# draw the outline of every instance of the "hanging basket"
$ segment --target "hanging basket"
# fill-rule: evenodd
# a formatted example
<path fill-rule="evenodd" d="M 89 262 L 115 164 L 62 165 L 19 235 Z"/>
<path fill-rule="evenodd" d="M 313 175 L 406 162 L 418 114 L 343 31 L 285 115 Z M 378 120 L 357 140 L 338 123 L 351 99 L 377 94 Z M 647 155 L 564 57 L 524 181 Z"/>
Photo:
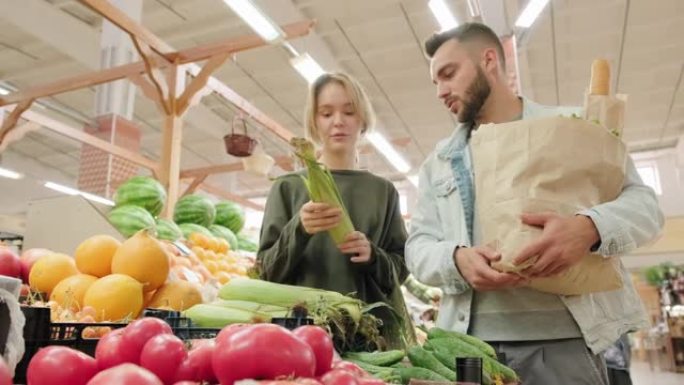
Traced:
<path fill-rule="evenodd" d="M 247 157 L 253 154 L 254 149 L 257 144 L 256 140 L 247 135 L 247 131 L 246 124 L 243 118 L 236 116 L 233 120 L 231 127 L 231 133 L 224 136 L 224 141 L 227 153 L 237 157 Z M 244 134 L 235 134 L 235 126 L 241 124 Z"/>

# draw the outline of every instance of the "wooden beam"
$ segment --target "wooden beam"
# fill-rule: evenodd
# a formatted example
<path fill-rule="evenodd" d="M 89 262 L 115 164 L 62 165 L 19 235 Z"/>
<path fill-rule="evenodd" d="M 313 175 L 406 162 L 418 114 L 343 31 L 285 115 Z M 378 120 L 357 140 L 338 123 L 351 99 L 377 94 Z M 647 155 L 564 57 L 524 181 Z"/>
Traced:
<path fill-rule="evenodd" d="M 30 108 L 31 104 L 33 103 L 33 99 L 28 99 L 23 101 L 16 106 L 14 108 L 7 118 L 3 121 L 0 127 L 0 145 L 2 144 L 4 139 L 11 131 L 16 125 L 23 112 Z"/>
<path fill-rule="evenodd" d="M 18 124 L 5 135 L 0 145 L 0 153 L 4 152 L 4 151 L 8 146 L 24 137 L 28 132 L 35 131 L 41 128 L 39 125 L 33 122 L 28 121 L 22 124 Z"/>
<path fill-rule="evenodd" d="M 138 39 L 148 45 L 150 48 L 170 62 L 174 62 L 175 56 L 173 50 L 168 45 L 146 28 L 140 24 L 118 8 L 105 0 L 79 0 L 80 2 L 101 15 L 122 30 L 128 33 L 133 37 Z"/>
<path fill-rule="evenodd" d="M 185 190 L 182 195 L 183 196 L 193 193 L 197 188 L 200 185 L 207 179 L 208 175 L 204 174 L 206 175 L 199 176 L 194 179 L 191 183 Z"/>
<path fill-rule="evenodd" d="M 141 74 L 137 74 L 128 76 L 128 80 L 139 87 L 144 96 L 153 101 L 161 113 L 166 113 L 166 104 L 164 100 L 165 99 L 161 99 L 159 94 L 153 84 L 145 77 Z"/>
<path fill-rule="evenodd" d="M 170 69 L 169 74 L 170 81 L 168 85 L 169 93 L 169 107 L 170 113 L 166 114 L 163 135 L 163 143 L 159 177 L 160 181 L 167 191 L 167 200 L 164 211 L 162 214 L 165 219 L 173 219 L 173 209 L 179 197 L 179 182 L 182 133 L 182 119 L 177 113 L 177 97 L 179 85 L 183 86 L 185 72 L 181 73 L 177 65 L 173 65 Z"/>
<path fill-rule="evenodd" d="M 264 211 L 264 206 L 255 203 L 247 199 L 235 194 L 230 193 L 221 188 L 206 183 L 202 183 L 199 188 L 209 193 L 214 195 L 225 199 L 230 200 L 243 206 L 251 208 L 258 211 Z"/>
<path fill-rule="evenodd" d="M 194 178 L 205 175 L 209 175 L 239 171 L 245 170 L 241 161 L 227 164 L 215 165 L 205 167 L 183 170 L 180 174 L 180 179 Z M 285 171 L 291 171 L 292 165 L 291 159 L 286 156 L 280 156 L 275 158 L 275 164 L 289 166 L 290 170 Z"/>
<path fill-rule="evenodd" d="M 38 124 L 52 131 L 82 143 L 84 143 L 119 157 L 130 161 L 141 166 L 151 170 L 156 173 L 158 167 L 158 163 L 139 154 L 139 153 L 128 150 L 91 135 L 81 130 L 78 130 L 51 118 L 34 112 L 29 110 L 23 113 L 22 117 L 27 120 Z"/>
<path fill-rule="evenodd" d="M 155 64 L 151 59 L 151 53 L 149 48 L 150 47 L 140 43 L 137 38 L 132 36 L 132 40 L 135 48 L 140 56 L 144 64 L 145 72 L 155 91 L 165 114 L 170 115 L 171 111 L 168 99 L 167 101 L 168 91 L 168 87 L 163 77 L 163 75 L 159 69 L 155 68 Z"/>
<path fill-rule="evenodd" d="M 0 98 L 0 106 L 18 103 L 28 99 L 35 99 L 89 87 L 125 78 L 131 75 L 141 74 L 146 70 L 143 60 L 138 62 L 87 73 L 63 79 L 43 85 L 30 88 L 24 91 L 13 92 Z M 222 42 L 211 45 L 212 49 L 202 49 L 202 46 L 177 52 L 182 59 L 179 64 L 183 64 L 205 60 L 215 55 L 223 53 L 236 53 L 265 45 L 264 41 L 256 35 L 249 35 L 237 38 L 227 39 Z M 289 39 L 305 35 L 309 32 L 311 22 L 307 21 L 290 24 L 282 28 L 286 34 L 286 38 Z M 165 68 L 170 64 L 151 58 L 150 59 L 159 68 Z M 240 98 L 242 103 L 250 104 L 245 100 Z M 211 78 L 216 82 L 222 84 L 219 80 Z"/>
<path fill-rule="evenodd" d="M 202 96 L 202 93 L 199 93 L 206 85 L 212 73 L 214 73 L 229 57 L 231 53 L 222 53 L 224 54 L 217 55 L 211 58 L 202 68 L 200 72 L 186 88 L 178 101 L 178 109 L 179 115 L 183 115 L 189 107 L 200 100 L 192 100 L 197 96 Z"/>

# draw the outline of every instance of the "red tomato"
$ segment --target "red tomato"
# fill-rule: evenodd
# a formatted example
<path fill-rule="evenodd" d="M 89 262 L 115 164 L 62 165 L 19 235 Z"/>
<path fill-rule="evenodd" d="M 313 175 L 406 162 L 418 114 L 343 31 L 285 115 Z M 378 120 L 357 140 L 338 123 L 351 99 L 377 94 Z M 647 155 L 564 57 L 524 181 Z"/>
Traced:
<path fill-rule="evenodd" d="M 338 361 L 333 365 L 333 369 L 338 369 L 345 370 L 351 373 L 355 376 L 360 378 L 368 376 L 368 373 L 366 372 L 357 365 L 351 362 L 347 361 Z"/>
<path fill-rule="evenodd" d="M 38 351 L 33 357 L 29 363 L 27 371 L 27 385 L 85 385 L 97 372 L 97 365 L 96 360 L 86 354 L 64 346 L 49 346 Z"/>
<path fill-rule="evenodd" d="M 87 385 L 163 385 L 163 383 L 152 373 L 146 369 L 130 363 L 125 363 L 105 370 L 99 373 L 88 382 Z"/>
<path fill-rule="evenodd" d="M 178 367 L 175 378 L 176 381 L 201 381 L 213 383 L 217 381 L 212 364 L 212 359 L 215 348 L 215 342 L 212 340 L 205 340 L 191 349 L 186 358 Z"/>
<path fill-rule="evenodd" d="M 0 275 L 21 279 L 21 275 L 22 271 L 21 264 L 19 257 L 9 248 L 4 246 L 0 246 Z"/>
<path fill-rule="evenodd" d="M 5 363 L 3 358 L 1 356 L 0 359 L 0 385 L 12 385 L 12 384 L 13 379 L 8 368 Z"/>
<path fill-rule="evenodd" d="M 338 369 L 333 369 L 327 373 L 321 378 L 321 382 L 325 385 L 359 385 L 357 378 L 354 374 L 346 370 Z"/>
<path fill-rule="evenodd" d="M 315 357 L 311 348 L 287 329 L 273 324 L 256 324 L 235 332 L 225 329 L 219 333 L 212 361 L 215 374 L 222 385 L 232 385 L 236 381 L 249 378 L 256 379 L 274 379 L 280 377 L 312 377 L 315 370 Z M 233 333 L 227 338 L 224 333 Z"/>
<path fill-rule="evenodd" d="M 176 371 L 180 365 L 187 357 L 185 346 L 182 340 L 172 334 L 160 334 L 150 339 L 144 346 L 140 358 L 140 365 L 155 374 L 165 384 L 170 385 L 174 384 Z"/>
<path fill-rule="evenodd" d="M 38 248 L 32 248 L 34 249 L 29 249 L 23 252 L 20 258 L 21 268 L 21 278 L 24 283 L 28 283 L 29 274 L 32 267 L 35 262 L 42 257 L 49 254 L 53 253 L 51 250 Z"/>
<path fill-rule="evenodd" d="M 153 337 L 160 334 L 174 334 L 169 324 L 159 318 L 147 317 L 131 322 L 124 330 L 121 339 L 120 349 L 123 351 L 128 352 L 135 357 L 133 363 L 139 364 L 140 354 L 145 344 Z"/>
<path fill-rule="evenodd" d="M 316 361 L 316 365 L 315 376 L 320 376 L 326 373 L 331 369 L 334 352 L 333 341 L 329 334 L 323 329 L 317 326 L 307 325 L 298 328 L 293 332 L 297 337 L 307 343 L 312 349 L 314 353 Z"/>
<path fill-rule="evenodd" d="M 220 343 L 220 342 L 228 339 L 232 335 L 246 328 L 253 326 L 252 324 L 243 324 L 232 324 L 227 326 L 223 328 L 216 338 L 216 343 Z"/>
<path fill-rule="evenodd" d="M 112 331 L 103 336 L 98 342 L 96 347 L 95 356 L 99 370 L 103 370 L 125 363 L 131 363 L 136 360 L 136 356 L 130 351 L 126 351 L 120 348 L 123 334 L 125 328 L 120 328 Z"/>

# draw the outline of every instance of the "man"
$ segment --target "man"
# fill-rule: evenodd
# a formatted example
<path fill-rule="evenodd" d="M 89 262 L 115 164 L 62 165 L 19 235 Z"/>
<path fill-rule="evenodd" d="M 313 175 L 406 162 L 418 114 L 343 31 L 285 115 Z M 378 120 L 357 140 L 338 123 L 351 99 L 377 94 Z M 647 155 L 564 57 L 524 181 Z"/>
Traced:
<path fill-rule="evenodd" d="M 521 276 L 495 271 L 490 264 L 501 257 L 494 249 L 479 243 L 481 238 L 475 205 L 472 168 L 468 144 L 471 132 L 481 123 L 497 123 L 569 114 L 579 109 L 542 106 L 514 94 L 507 85 L 502 45 L 494 32 L 483 24 L 471 23 L 435 35 L 425 42 L 425 51 L 430 60 L 431 77 L 437 88 L 437 96 L 460 122 L 451 137 L 441 141 L 420 169 L 418 202 L 412 218 L 406 254 L 408 268 L 420 282 L 442 288 L 444 293 L 437 323 L 440 327 L 468 333 L 491 343 L 506 356 L 508 365 L 517 371 L 525 384 L 552 384 L 556 385 L 607 384 L 605 364 L 599 353 L 612 344 L 625 332 L 647 326 L 645 314 L 628 275 L 621 265 L 625 285 L 621 290 L 578 296 L 560 296 L 539 292 L 525 287 Z M 577 263 L 579 258 L 591 251 L 608 256 L 623 254 L 654 238 L 662 227 L 663 219 L 653 191 L 643 184 L 630 159 L 622 192 L 617 199 L 567 217 L 551 213 L 521 213 L 522 222 L 544 229 L 540 238 L 523 249 L 515 260 L 520 261 L 540 256 L 528 272 L 535 277 L 552 276 Z"/>

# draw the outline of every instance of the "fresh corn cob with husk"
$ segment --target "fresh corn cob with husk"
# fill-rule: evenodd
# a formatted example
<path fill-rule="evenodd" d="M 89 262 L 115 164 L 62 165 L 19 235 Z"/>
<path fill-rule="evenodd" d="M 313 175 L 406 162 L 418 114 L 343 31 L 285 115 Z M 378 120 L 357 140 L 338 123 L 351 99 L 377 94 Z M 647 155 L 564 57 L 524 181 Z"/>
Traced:
<path fill-rule="evenodd" d="M 272 318 L 270 314 L 235 308 L 226 307 L 207 304 L 197 304 L 188 309 L 183 312 L 183 316 L 189 318 L 193 323 L 199 327 L 208 328 L 221 328 L 227 325 L 237 323 L 257 323 L 270 322 Z"/>
<path fill-rule="evenodd" d="M 326 203 L 341 208 L 342 212 L 342 217 L 340 223 L 335 227 L 328 231 L 336 245 L 344 242 L 346 235 L 354 231 L 354 227 L 342 200 L 333 177 L 327 167 L 317 161 L 315 157 L 313 144 L 309 141 L 303 138 L 293 138 L 290 142 L 294 149 L 295 155 L 301 159 L 306 166 L 308 171 L 308 175 L 302 178 L 312 201 Z"/>
<path fill-rule="evenodd" d="M 377 308 L 388 308 L 393 311 L 391 307 L 381 302 L 369 305 L 360 300 L 335 292 L 299 286 L 293 286 L 246 278 L 234 278 L 221 288 L 218 295 L 224 303 L 251 302 L 269 306 L 287 308 L 289 314 L 296 308 L 305 308 L 316 325 L 326 328 L 332 335 L 337 348 L 344 351 L 364 350 L 369 346 L 384 347 L 385 342 L 378 329 L 380 322 L 370 311 Z M 276 316 L 272 313 L 264 312 L 265 307 L 259 311 Z"/>
<path fill-rule="evenodd" d="M 282 307 L 290 309 L 298 305 L 305 305 L 311 314 L 317 309 L 328 310 L 343 309 L 356 325 L 360 322 L 362 314 L 361 310 L 364 305 L 360 300 L 345 296 L 336 292 L 298 286 L 286 285 L 265 281 L 243 278 L 234 278 L 221 288 L 218 295 L 222 300 L 233 301 L 244 301 Z"/>

